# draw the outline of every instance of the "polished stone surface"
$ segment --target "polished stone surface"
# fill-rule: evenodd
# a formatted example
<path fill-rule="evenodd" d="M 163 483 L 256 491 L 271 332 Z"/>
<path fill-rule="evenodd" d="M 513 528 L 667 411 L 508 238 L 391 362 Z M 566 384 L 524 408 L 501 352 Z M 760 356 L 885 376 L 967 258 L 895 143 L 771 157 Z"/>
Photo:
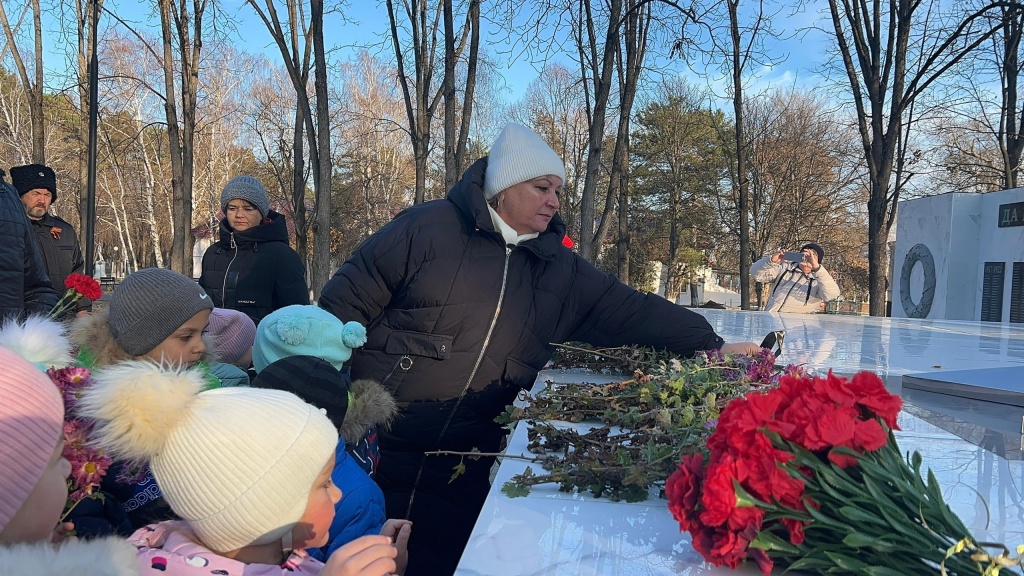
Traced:
<path fill-rule="evenodd" d="M 688 535 L 680 533 L 663 500 L 655 498 L 639 503 L 612 502 L 582 494 L 560 493 L 555 486 L 535 486 L 528 497 L 512 499 L 499 492 L 503 483 L 528 465 L 523 461 L 506 458 L 502 463 L 457 573 L 461 575 L 638 575 L 757 574 L 752 566 L 738 571 L 708 567 L 690 545 Z M 759 312 L 700 310 L 727 341 L 760 340 L 769 330 L 787 330 L 782 361 L 803 364 L 820 371 L 831 367 L 838 373 L 851 374 L 864 369 L 878 372 L 895 393 L 901 393 L 900 379 L 904 374 L 1008 366 L 1024 366 L 1024 327 L 966 322 L 905 320 L 823 315 L 783 315 Z M 977 537 L 1006 543 L 1012 547 L 1024 542 L 1024 464 L 1021 460 L 1021 408 L 910 389 L 901 392 L 907 403 L 899 418 L 898 440 L 903 451 L 919 450 L 937 477 L 948 501 Z M 608 382 L 607 377 L 568 372 L 543 372 L 540 379 Z M 506 454 L 526 454 L 526 426 L 521 423 L 510 438 Z"/>
<path fill-rule="evenodd" d="M 899 377 L 906 374 L 944 370 L 958 370 L 1004 366 L 1024 366 L 1024 325 L 986 323 L 962 321 L 924 320 L 819 314 L 808 315 L 697 309 L 728 342 L 743 341 L 759 342 L 769 331 L 786 329 L 785 346 L 779 362 L 799 364 L 818 370 L 832 368 L 836 373 L 851 374 L 861 370 L 872 370 L 887 378 L 887 383 L 894 392 L 899 392 Z"/>
<path fill-rule="evenodd" d="M 903 391 L 918 390 L 1020 407 L 1024 407 L 1024 366 L 1005 366 L 1001 367 L 932 372 L 903 375 L 902 380 Z"/>

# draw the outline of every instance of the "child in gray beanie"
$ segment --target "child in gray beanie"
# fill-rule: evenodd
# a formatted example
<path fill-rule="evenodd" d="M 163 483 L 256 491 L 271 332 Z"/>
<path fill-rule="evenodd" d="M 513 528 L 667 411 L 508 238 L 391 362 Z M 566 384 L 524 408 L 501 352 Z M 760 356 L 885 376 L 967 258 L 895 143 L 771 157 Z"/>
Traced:
<path fill-rule="evenodd" d="M 220 368 L 219 363 L 209 354 L 213 349 L 205 338 L 213 305 L 210 297 L 195 281 L 171 270 L 159 268 L 145 268 L 128 275 L 114 291 L 107 311 L 76 320 L 71 329 L 72 343 L 77 346 L 83 362 L 99 369 L 127 360 L 148 359 L 161 363 L 190 367 L 202 362 L 210 366 Z M 218 370 L 214 370 L 217 376 L 222 376 Z M 236 368 L 243 377 L 244 372 Z"/>
<path fill-rule="evenodd" d="M 76 320 L 69 331 L 72 344 L 78 348 L 79 362 L 93 369 L 96 376 L 118 370 L 129 363 L 140 360 L 154 361 L 170 369 L 196 368 L 194 372 L 202 374 L 206 388 L 219 388 L 243 384 L 248 386 L 248 376 L 240 368 L 217 361 L 211 354 L 214 349 L 206 334 L 213 306 L 210 296 L 193 280 L 175 271 L 159 268 L 145 268 L 129 274 L 114 290 L 107 309 Z M 116 460 L 111 470 L 120 471 L 108 473 L 100 487 L 108 506 L 122 506 L 133 528 L 138 528 L 150 522 L 174 517 L 162 498 L 160 488 L 138 463 Z"/>

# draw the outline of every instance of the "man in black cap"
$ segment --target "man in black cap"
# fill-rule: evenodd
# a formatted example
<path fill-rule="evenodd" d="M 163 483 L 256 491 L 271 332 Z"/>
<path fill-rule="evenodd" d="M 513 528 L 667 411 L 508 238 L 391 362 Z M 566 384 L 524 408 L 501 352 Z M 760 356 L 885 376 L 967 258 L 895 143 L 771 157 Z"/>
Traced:
<path fill-rule="evenodd" d="M 15 198 L 15 189 L 4 181 L 4 171 L 0 169 L 0 319 L 21 316 L 25 313 L 47 314 L 57 302 L 57 296 L 50 283 L 37 245 L 22 207 Z"/>
<path fill-rule="evenodd" d="M 800 250 L 802 259 L 786 259 L 787 252 L 781 249 L 755 262 L 749 270 L 755 282 L 770 283 L 771 291 L 764 308 L 764 311 L 804 313 L 812 313 L 821 310 L 824 304 L 840 295 L 840 289 L 829 273 L 821 264 L 824 258 L 824 250 L 818 243 L 806 243 Z"/>
<path fill-rule="evenodd" d="M 71 273 L 84 273 L 84 262 L 76 233 L 72 225 L 64 220 L 47 212 L 51 205 L 57 201 L 56 175 L 50 167 L 39 164 L 11 167 L 10 173 L 13 185 L 17 189 L 30 221 L 50 279 L 55 291 L 62 294 L 65 290 L 64 281 Z M 88 298 L 82 298 L 76 302 L 75 311 L 78 316 L 84 316 L 90 312 L 93 304 Z"/>

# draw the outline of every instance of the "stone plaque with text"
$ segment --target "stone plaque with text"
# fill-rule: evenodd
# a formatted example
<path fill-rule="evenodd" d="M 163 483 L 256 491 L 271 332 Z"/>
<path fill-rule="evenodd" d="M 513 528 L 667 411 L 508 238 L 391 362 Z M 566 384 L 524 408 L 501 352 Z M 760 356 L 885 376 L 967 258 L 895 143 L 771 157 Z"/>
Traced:
<path fill-rule="evenodd" d="M 1014 323 L 1024 323 L 1024 262 L 1014 262 L 1011 279 L 1010 315 L 1009 322 Z"/>
<path fill-rule="evenodd" d="M 981 321 L 1002 322 L 1002 309 L 1004 289 L 1005 267 L 1005 262 L 985 262 L 982 289 Z"/>
<path fill-rule="evenodd" d="M 1024 202 L 1017 202 L 1015 203 L 1003 204 L 999 206 L 998 225 L 999 228 L 1016 226 L 1024 226 Z"/>

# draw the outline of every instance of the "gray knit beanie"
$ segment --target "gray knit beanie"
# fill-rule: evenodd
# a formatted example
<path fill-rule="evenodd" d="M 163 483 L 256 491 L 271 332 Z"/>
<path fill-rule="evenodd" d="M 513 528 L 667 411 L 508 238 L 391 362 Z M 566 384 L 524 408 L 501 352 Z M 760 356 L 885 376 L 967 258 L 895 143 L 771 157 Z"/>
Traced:
<path fill-rule="evenodd" d="M 129 274 L 114 291 L 109 304 L 108 325 L 115 340 L 127 353 L 138 356 L 148 353 L 200 311 L 213 309 L 213 303 L 204 290 L 193 280 L 171 270 L 159 268 L 145 268 Z"/>
<path fill-rule="evenodd" d="M 233 199 L 245 200 L 255 206 L 260 212 L 262 217 L 266 218 L 269 211 L 269 201 L 267 193 L 261 182 L 253 176 L 241 175 L 230 180 L 223 189 L 220 198 L 222 209 L 226 214 L 228 202 Z"/>
<path fill-rule="evenodd" d="M 550 175 L 558 176 L 564 184 L 566 177 L 564 163 L 554 150 L 539 136 L 528 127 L 511 123 L 505 126 L 491 147 L 488 156 L 488 162 L 485 173 L 484 192 L 485 199 L 489 200 L 511 186 L 543 176 Z"/>

